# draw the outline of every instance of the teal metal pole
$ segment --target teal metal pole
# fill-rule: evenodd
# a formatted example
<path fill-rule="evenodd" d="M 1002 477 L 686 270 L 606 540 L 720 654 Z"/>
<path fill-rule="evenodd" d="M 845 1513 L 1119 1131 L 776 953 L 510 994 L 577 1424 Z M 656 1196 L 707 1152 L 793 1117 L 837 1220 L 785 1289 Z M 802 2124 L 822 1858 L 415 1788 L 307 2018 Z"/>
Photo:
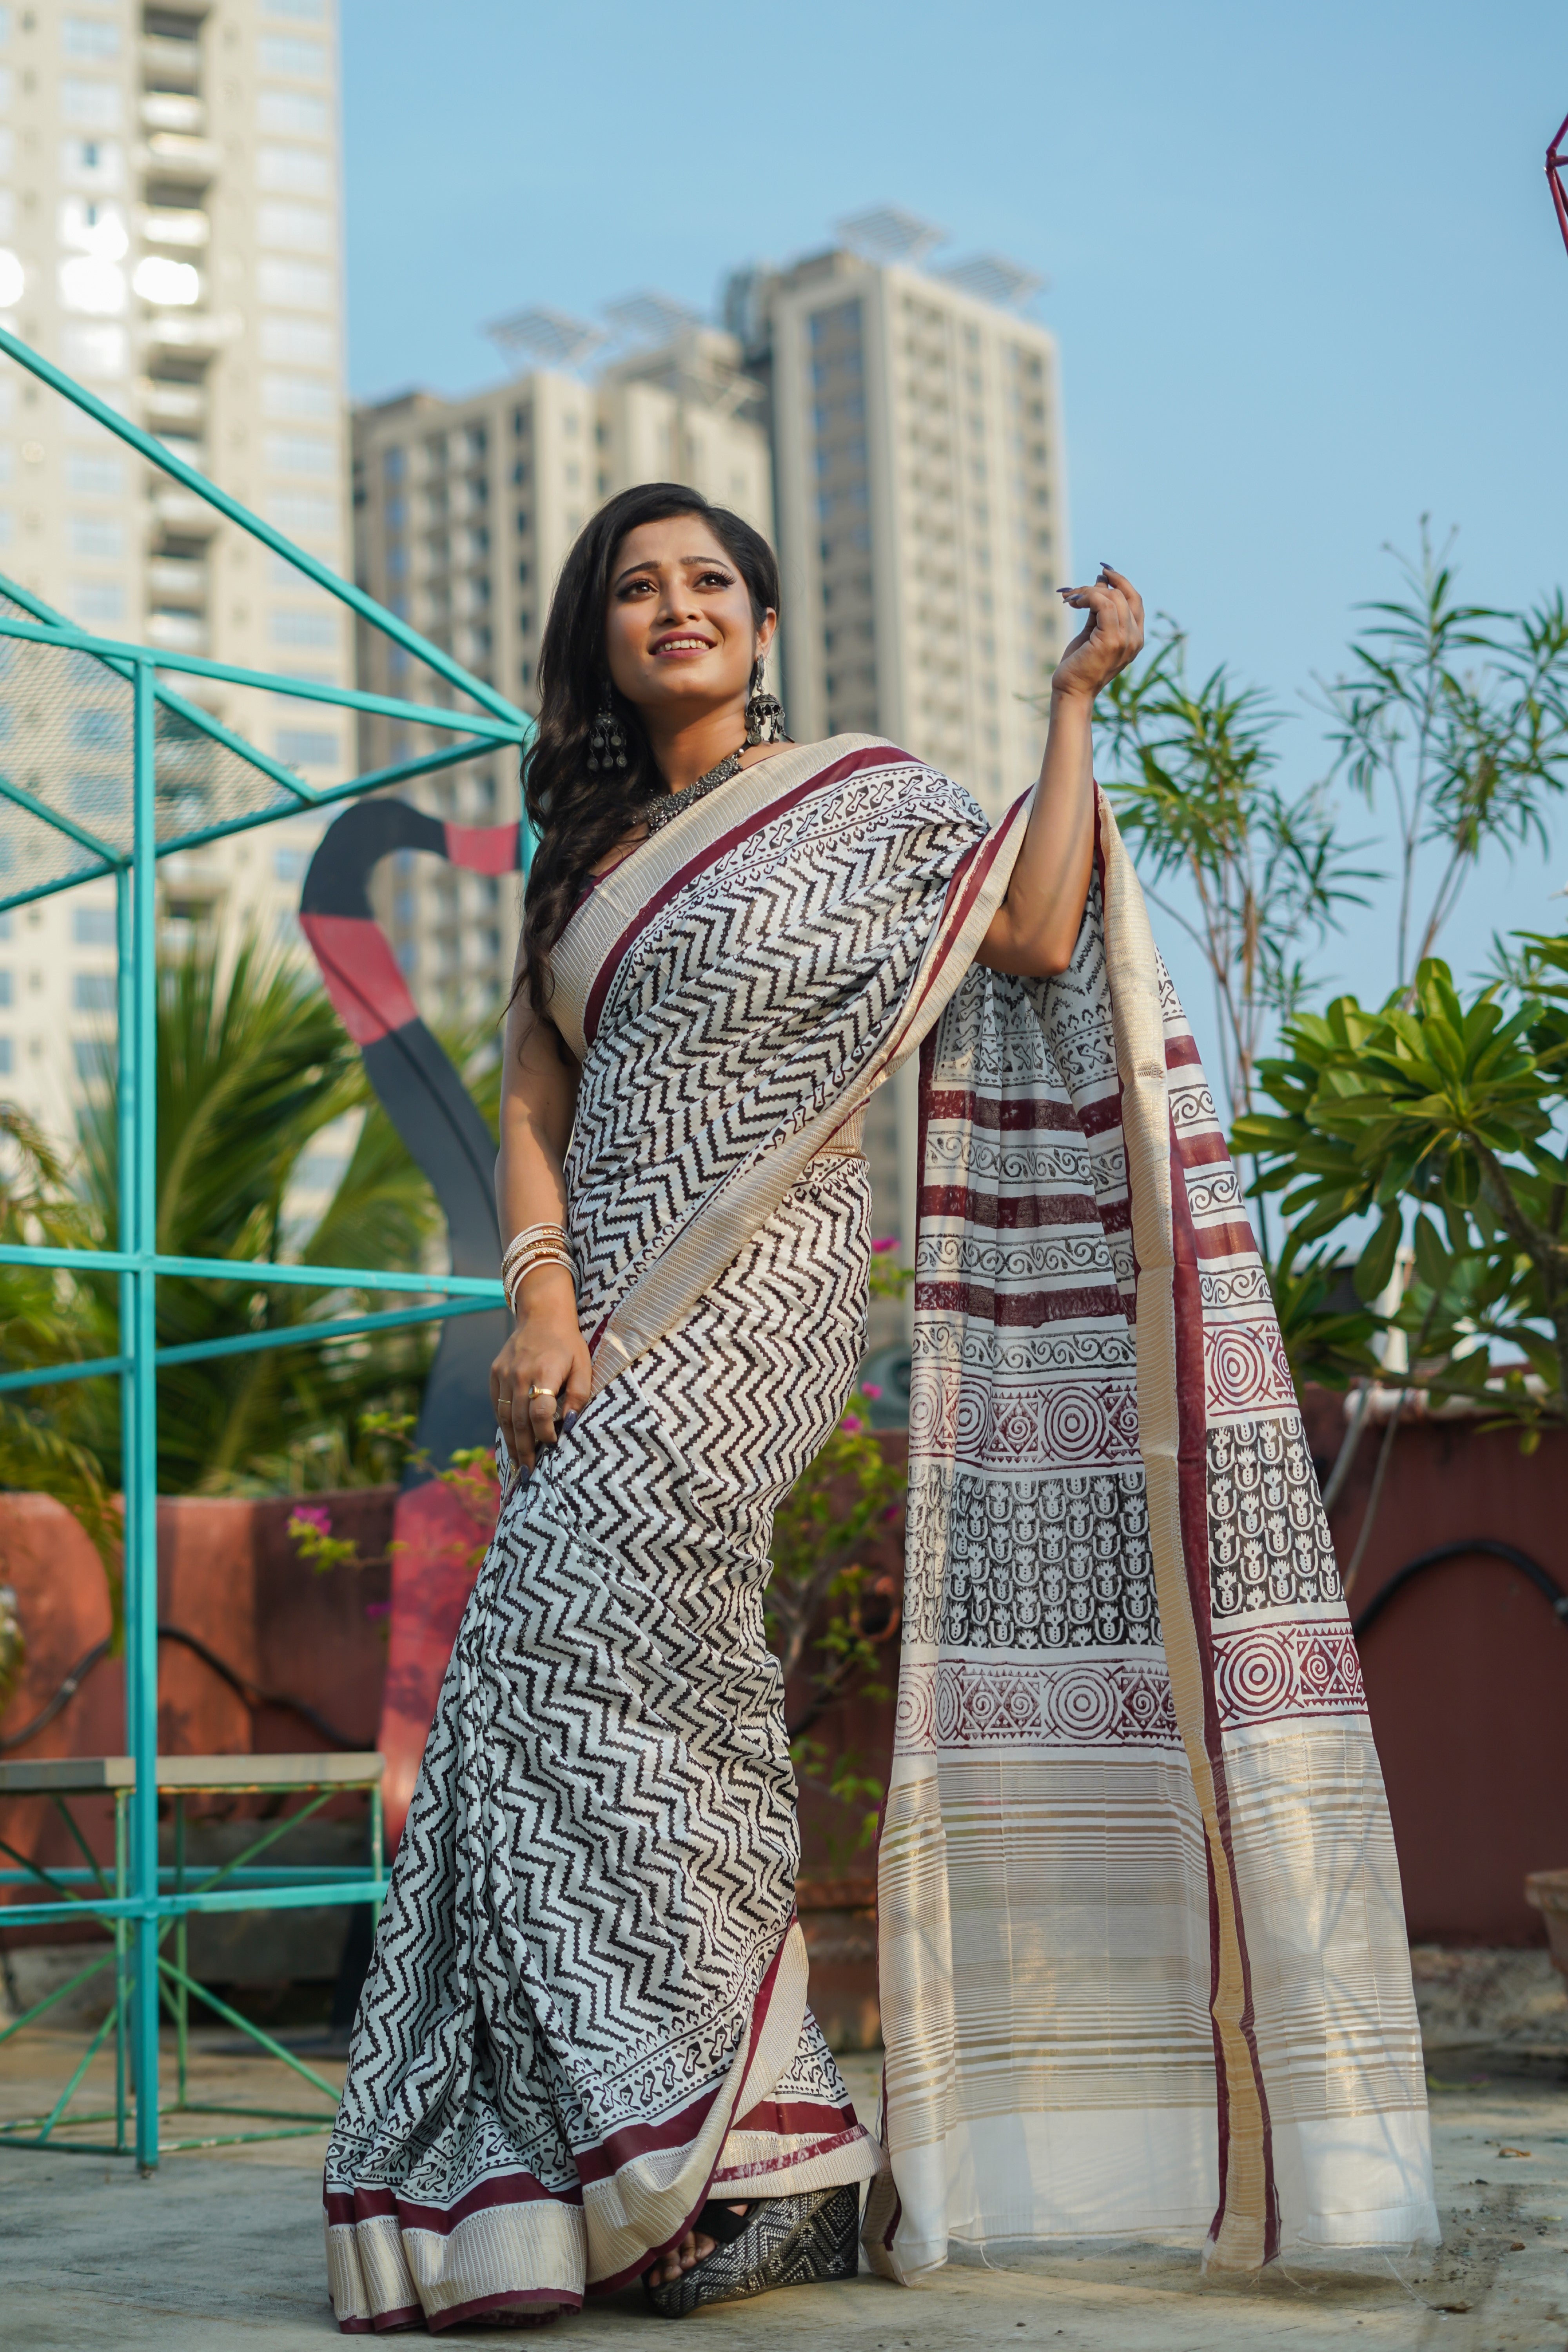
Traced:
<path fill-rule="evenodd" d="M 159 2137 L 159 2003 L 157 1804 L 157 1476 L 155 1338 L 156 1159 L 156 929 L 154 677 L 150 659 L 137 661 L 134 682 L 133 783 L 130 1012 L 137 1087 L 132 1130 L 131 1185 L 137 1264 L 131 1273 L 132 1315 L 121 1337 L 134 1398 L 133 1435 L 125 1500 L 127 1567 L 133 1570 L 126 1609 L 130 1744 L 136 1774 L 132 1820 L 132 1894 L 141 1908 L 134 1926 L 135 1977 L 132 2027 L 136 2091 L 136 2157 L 143 2170 L 157 2166 Z"/>
<path fill-rule="evenodd" d="M 140 452 L 144 458 L 278 554 L 485 709 L 510 719 L 520 716 L 513 704 L 349 580 L 300 548 L 203 474 L 188 466 L 160 442 L 110 407 L 11 332 L 0 328 L 0 351 Z"/>
<path fill-rule="evenodd" d="M 116 871 L 117 1010 L 118 1244 L 121 1253 L 133 1253 L 137 1245 L 136 1146 L 140 1089 L 136 1055 L 132 872 L 128 865 Z M 131 1503 L 136 1478 L 135 1284 L 129 1265 L 118 1276 L 122 1524 L 121 1612 L 126 1737 L 138 1718 L 138 1647 L 125 1633 L 137 1608 L 137 1566 L 132 1537 Z M 115 1961 L 117 2104 L 116 2146 L 126 2147 L 126 2078 L 133 2096 L 137 2081 L 131 1990 L 134 1974 L 134 1937 L 129 1919 L 114 1920 Z M 131 1892 L 132 1833 L 128 1791 L 115 1797 L 116 1898 L 124 1901 Z"/>

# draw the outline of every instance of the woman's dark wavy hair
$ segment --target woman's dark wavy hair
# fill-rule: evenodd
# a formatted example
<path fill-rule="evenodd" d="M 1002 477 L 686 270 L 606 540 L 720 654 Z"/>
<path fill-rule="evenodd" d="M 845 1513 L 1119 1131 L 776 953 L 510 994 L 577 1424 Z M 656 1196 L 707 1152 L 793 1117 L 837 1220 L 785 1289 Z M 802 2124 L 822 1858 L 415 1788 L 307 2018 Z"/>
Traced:
<path fill-rule="evenodd" d="M 608 676 L 605 646 L 608 598 L 616 555 L 627 534 L 643 524 L 689 515 L 706 523 L 746 582 L 757 625 L 781 601 L 774 553 L 762 535 L 737 515 L 678 483 L 656 483 L 627 489 L 607 501 L 587 523 L 566 558 L 553 595 L 541 646 L 538 677 L 541 705 L 537 730 L 522 766 L 524 805 L 538 839 L 523 902 L 523 964 L 514 993 L 525 988 L 535 1013 L 544 1013 L 551 990 L 549 953 L 565 928 L 591 868 L 632 828 L 641 806 L 666 788 L 635 708 L 612 685 L 610 700 L 626 743 L 627 766 L 591 772 L 589 740 Z"/>

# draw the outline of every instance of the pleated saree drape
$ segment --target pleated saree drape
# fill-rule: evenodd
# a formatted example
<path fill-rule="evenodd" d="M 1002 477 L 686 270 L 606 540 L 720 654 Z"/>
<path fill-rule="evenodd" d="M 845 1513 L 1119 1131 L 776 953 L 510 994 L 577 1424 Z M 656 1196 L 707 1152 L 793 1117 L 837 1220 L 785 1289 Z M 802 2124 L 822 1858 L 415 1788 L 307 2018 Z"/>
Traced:
<path fill-rule="evenodd" d="M 1045 987 L 997 982 L 972 966 L 1024 833 L 1024 803 L 989 833 L 967 794 L 885 742 L 850 736 L 769 760 L 679 814 L 592 890 L 556 950 L 554 1018 L 583 1067 L 568 1171 L 569 1217 L 595 1391 L 574 1432 L 508 1499 L 448 1667 L 361 2007 L 325 2182 L 333 2304 L 346 2330 L 548 2315 L 630 2278 L 682 2232 L 711 2188 L 758 2195 L 870 2179 L 867 2244 L 895 2276 L 942 2259 L 950 2238 L 1216 2223 L 1220 2258 L 1256 2263 L 1294 2234 L 1394 2243 L 1428 2228 L 1424 2106 L 1392 1852 L 1342 1602 L 1261 1278 L 1187 1036 L 1149 946 L 1135 885 L 1103 811 L 1099 880 L 1072 972 Z M 909 1590 L 899 1745 L 881 1853 L 886 2153 L 857 2117 L 811 2015 L 793 1891 L 798 1848 L 781 1691 L 761 1613 L 773 1507 L 837 1422 L 862 1347 L 868 1211 L 858 1129 L 867 1096 L 922 1041 L 926 1186 L 919 1246 Z"/>

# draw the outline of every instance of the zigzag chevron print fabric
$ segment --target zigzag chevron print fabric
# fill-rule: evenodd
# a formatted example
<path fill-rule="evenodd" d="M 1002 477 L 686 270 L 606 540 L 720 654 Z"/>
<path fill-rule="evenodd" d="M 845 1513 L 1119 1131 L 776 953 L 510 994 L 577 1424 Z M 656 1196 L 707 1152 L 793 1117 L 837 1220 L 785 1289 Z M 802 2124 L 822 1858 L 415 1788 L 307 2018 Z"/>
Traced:
<path fill-rule="evenodd" d="M 865 2240 L 874 2267 L 900 2279 L 945 2260 L 950 2242 L 1192 2230 L 1214 2267 L 1252 2269 L 1284 2251 L 1407 2245 L 1436 2235 L 1421 2054 L 1392 1836 L 1338 1574 L 1269 1294 L 1190 1030 L 1151 940 L 1136 881 L 1102 802 L 1097 879 L 1072 967 L 1049 983 L 970 971 L 925 1047 L 906 1595 L 897 1748 L 879 1864 L 888 2171 L 868 2199 Z"/>
<path fill-rule="evenodd" d="M 684 2228 L 714 2174 L 780 2193 L 868 2177 L 877 2159 L 809 2011 L 790 1932 L 798 1834 L 778 1668 L 763 1640 L 762 1603 L 773 1505 L 828 1435 L 851 1386 L 861 1346 L 868 1244 L 864 1162 L 820 1161 L 685 1323 L 595 1400 L 526 1488 L 514 1489 L 459 1630 L 394 1874 L 326 2169 L 332 2285 L 340 2321 L 454 2323 L 491 2311 L 574 2307 L 588 2284 L 617 2284 Z M 759 2032 L 775 2043 L 771 2072 L 747 2066 Z"/>
<path fill-rule="evenodd" d="M 584 1056 L 567 1181 L 583 1329 L 616 1342 L 576 1427 L 508 1499 L 447 1670 L 363 1997 L 325 2176 L 329 2275 L 343 2330 L 544 2317 L 634 2277 L 681 2234 L 710 2189 L 778 2197 L 868 2179 L 880 2161 L 807 2007 L 803 1940 L 792 1916 L 799 1838 L 779 1671 L 763 1635 L 773 1507 L 832 1432 L 863 1350 L 869 1248 L 867 1169 L 846 1129 L 899 1034 L 960 875 L 985 835 L 967 795 L 882 744 L 771 761 L 765 794 L 745 774 L 658 833 L 610 879 L 631 901 L 595 893 L 558 954 L 562 1024 Z M 584 927 L 600 926 L 602 954 L 583 951 Z"/>

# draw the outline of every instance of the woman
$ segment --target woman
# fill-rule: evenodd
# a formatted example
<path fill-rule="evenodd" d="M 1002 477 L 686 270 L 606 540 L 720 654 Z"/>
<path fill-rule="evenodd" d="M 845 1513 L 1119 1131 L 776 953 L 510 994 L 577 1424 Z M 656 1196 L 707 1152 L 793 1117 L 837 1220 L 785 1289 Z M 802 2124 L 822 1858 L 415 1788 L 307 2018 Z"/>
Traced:
<path fill-rule="evenodd" d="M 1008 1478 L 1015 1410 L 990 1412 L 1021 1360 L 1005 1296 L 1044 1249 L 1074 1264 L 1033 1322 L 1123 1389 L 1143 1295 L 1139 1202 L 1090 1047 L 1128 1024 L 1104 975 L 1105 942 L 1136 898 L 1090 777 L 1093 698 L 1142 646 L 1141 603 L 1119 572 L 1063 594 L 1087 618 L 1056 672 L 1039 785 L 992 834 L 963 789 L 875 738 L 791 746 L 761 677 L 780 602 L 771 551 L 740 520 L 669 484 L 626 492 L 594 518 L 564 565 L 541 655 L 541 722 L 525 778 L 537 837 L 507 1037 L 498 1194 L 514 1324 L 491 1385 L 512 1479 L 442 1690 L 365 1989 L 326 2179 L 333 2303 L 344 2329 L 548 2317 L 640 2276 L 660 2313 L 853 2271 L 863 2181 L 872 2263 L 900 2277 L 989 2224 L 973 2196 L 1031 2234 L 1053 2228 L 1053 2155 L 1020 2141 L 997 2082 L 1027 2064 L 1040 1985 L 1026 1906 L 1064 1906 L 1008 1846 L 1009 1799 L 980 1788 L 1003 1843 L 970 1857 L 1013 1924 L 971 1982 L 948 1898 L 963 1832 L 944 1790 L 973 1761 L 944 1751 L 942 1671 L 985 1672 L 998 1607 L 1050 1553 L 1032 1491 L 999 1580 L 964 1533 L 974 1476 Z M 861 1352 L 868 1244 L 860 1125 L 867 1097 L 924 1039 L 926 1147 L 912 1433 L 908 1690 L 928 1713 L 901 1741 L 881 1864 L 891 2169 L 855 2112 L 810 2011 L 793 1890 L 799 1847 L 779 1676 L 762 1624 L 773 1509 L 836 1424 Z M 1221 2189 L 1220 2259 L 1267 2259 L 1274 2173 L 1251 2164 L 1253 2111 L 1231 2083 L 1253 2019 L 1230 2014 L 1241 1906 L 1221 1891 L 1212 1971 L 1204 1905 L 1209 2140 L 1185 2118 L 1181 2194 L 1163 2197 L 1126 2147 L 1106 2200 L 1166 2218 Z M 1164 1811 L 1137 1832 L 1182 1884 L 1234 1863 L 1223 1757 L 1202 1748 L 1206 1670 L 1171 1661 L 1169 1706 L 1189 1759 L 1179 1788 L 1153 1718 Z M 1128 1496 L 1099 1580 L 1154 1645 L 1178 1575 Z M 1144 1022 L 1128 1031 L 1127 1098 L 1166 1101 Z M 1050 1133 L 1052 1171 L 980 1149 L 981 1133 Z M 1114 1474 L 1156 1519 L 1163 1455 Z M 1014 1774 L 1058 1769 L 1016 1724 Z M 1005 1528 L 1019 1494 L 975 1490 L 985 1524 Z M 1011 2104 L 1036 2122 L 1062 2103 L 1035 2083 Z M 1167 1970 L 1187 2005 L 1199 1958 L 1184 1946 Z M 1134 940 L 1136 1013 L 1160 982 Z M 962 2084 L 991 2082 L 973 2115 Z"/>

